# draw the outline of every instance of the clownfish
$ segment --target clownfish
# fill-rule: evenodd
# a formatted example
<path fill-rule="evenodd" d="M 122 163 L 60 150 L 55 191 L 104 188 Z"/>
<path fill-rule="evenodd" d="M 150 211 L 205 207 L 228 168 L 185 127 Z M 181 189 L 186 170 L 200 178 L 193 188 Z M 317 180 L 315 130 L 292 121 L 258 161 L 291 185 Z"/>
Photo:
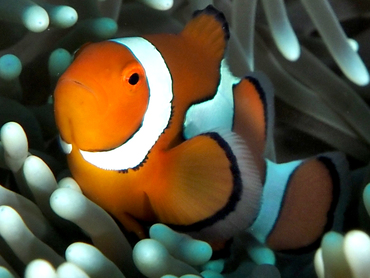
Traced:
<path fill-rule="evenodd" d="M 60 78 L 55 89 L 54 98 L 56 124 L 59 130 L 62 149 L 66 153 L 70 171 L 85 195 L 110 213 L 130 232 L 134 232 L 142 239 L 146 234 L 142 223 L 160 222 L 196 238 L 215 243 L 228 240 L 240 231 L 247 231 L 275 250 L 289 250 L 308 246 L 316 242 L 324 232 L 338 222 L 344 208 L 339 208 L 342 179 L 341 168 L 345 167 L 345 157 L 335 153 L 329 153 L 308 159 L 281 164 L 277 164 L 264 158 L 265 145 L 272 140 L 274 111 L 273 94 L 266 87 L 268 82 L 252 76 L 240 78 L 233 75 L 229 69 L 224 56 L 229 36 L 228 26 L 224 16 L 211 5 L 202 11 L 198 11 L 179 34 L 158 34 L 139 37 L 118 38 L 83 46 L 76 52 L 74 61 Z"/>

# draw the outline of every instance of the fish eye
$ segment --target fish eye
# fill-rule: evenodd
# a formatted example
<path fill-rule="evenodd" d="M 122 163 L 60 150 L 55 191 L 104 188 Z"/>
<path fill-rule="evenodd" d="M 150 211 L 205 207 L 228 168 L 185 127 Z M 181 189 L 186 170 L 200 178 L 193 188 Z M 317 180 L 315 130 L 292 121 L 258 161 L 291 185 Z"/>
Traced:
<path fill-rule="evenodd" d="M 133 73 L 128 79 L 129 84 L 134 85 L 136 85 L 138 83 L 139 79 L 139 74 L 137 73 Z"/>

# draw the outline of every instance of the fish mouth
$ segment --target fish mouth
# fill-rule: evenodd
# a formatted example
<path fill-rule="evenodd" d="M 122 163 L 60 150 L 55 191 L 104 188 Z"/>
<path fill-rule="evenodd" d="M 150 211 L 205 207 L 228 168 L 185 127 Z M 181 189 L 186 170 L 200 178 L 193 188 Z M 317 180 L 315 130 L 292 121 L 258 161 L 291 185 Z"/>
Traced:
<path fill-rule="evenodd" d="M 157 141 L 164 131 L 168 127 L 172 112 L 173 89 L 172 84 L 172 77 L 168 68 L 159 51 L 148 41 L 143 38 L 133 38 L 115 39 L 114 41 L 123 45 L 130 49 L 139 62 L 140 61 L 146 73 L 149 92 L 149 102 L 140 127 L 125 143 L 113 149 L 106 151 L 85 151 L 78 148 L 78 151 L 84 160 L 98 168 L 118 171 L 132 169 L 140 165 L 145 162 L 149 153 Z M 76 85 L 81 86 L 79 83 L 74 82 Z M 82 88 L 86 88 L 84 83 Z"/>
<path fill-rule="evenodd" d="M 91 89 L 82 83 L 76 80 L 72 80 L 72 78 L 70 81 L 78 85 L 79 86 L 80 86 L 88 90 L 88 91 Z"/>
<path fill-rule="evenodd" d="M 95 143 L 96 134 L 101 135 L 105 135 L 101 131 L 99 134 L 99 127 L 105 127 L 106 121 L 99 120 L 106 118 L 109 111 L 108 101 L 105 96 L 106 93 L 96 81 L 87 82 L 82 78 L 78 78 L 66 76 L 59 79 L 58 83 L 55 90 L 55 100 L 54 107 L 56 123 L 60 132 L 60 136 L 59 141 L 64 153 L 71 154 L 73 143 L 73 148 L 80 148 L 89 150 L 93 149 L 113 147 L 125 140 L 128 136 L 116 140 L 115 144 L 105 145 L 100 146 Z M 96 133 L 92 132 L 94 129 Z"/>
<path fill-rule="evenodd" d="M 117 143 L 110 146 L 109 147 L 99 146 L 94 143 L 94 137 L 87 139 L 90 141 L 89 146 L 80 140 L 81 138 L 78 133 L 82 131 L 77 127 L 80 125 L 75 125 L 76 121 L 82 122 L 90 118 L 76 118 L 75 114 L 73 118 L 69 113 L 70 109 L 65 109 L 58 113 L 63 120 L 63 125 L 65 132 L 61 132 L 59 136 L 59 143 L 63 152 L 67 155 L 71 154 L 72 150 L 77 150 L 82 154 L 87 154 L 87 161 L 90 162 L 88 157 L 95 156 L 92 154 L 107 153 L 114 153 L 121 149 L 125 144 L 129 142 L 142 127 L 142 122 L 131 132 L 123 136 Z M 78 91 L 77 95 L 79 95 L 80 99 L 84 99 L 87 94 L 90 95 L 91 104 L 101 103 L 97 100 L 96 92 L 92 89 L 96 87 L 94 82 L 87 84 L 73 78 L 66 77 L 59 80 L 59 85 L 64 87 L 63 91 L 71 93 L 78 86 Z M 73 97 L 72 93 L 71 95 L 65 95 L 63 99 L 67 99 Z M 73 101 L 75 110 L 80 110 L 80 107 L 75 105 Z M 103 112 L 99 110 L 99 114 Z M 92 162 L 94 165 L 98 163 Z"/>
<path fill-rule="evenodd" d="M 62 78 L 57 82 L 59 83 L 63 83 L 65 82 L 72 83 L 77 86 L 84 89 L 86 91 L 90 93 L 94 96 L 97 101 L 98 101 L 96 94 L 96 93 L 92 88 L 88 86 L 84 83 L 75 79 L 69 78 Z M 96 83 L 95 85 L 97 85 Z"/>

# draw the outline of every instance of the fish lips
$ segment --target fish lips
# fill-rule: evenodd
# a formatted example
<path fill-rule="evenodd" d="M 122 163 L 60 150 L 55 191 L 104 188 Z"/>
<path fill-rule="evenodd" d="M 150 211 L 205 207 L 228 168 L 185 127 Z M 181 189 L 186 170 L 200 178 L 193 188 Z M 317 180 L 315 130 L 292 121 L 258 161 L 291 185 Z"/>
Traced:
<path fill-rule="evenodd" d="M 101 120 L 101 115 L 105 113 L 105 110 L 100 99 L 91 87 L 77 80 L 64 78 L 59 80 L 54 93 L 54 106 L 56 122 L 62 138 L 65 142 L 69 143 L 73 142 L 82 147 L 88 149 L 93 149 L 92 139 L 99 135 L 95 131 L 99 127 Z"/>

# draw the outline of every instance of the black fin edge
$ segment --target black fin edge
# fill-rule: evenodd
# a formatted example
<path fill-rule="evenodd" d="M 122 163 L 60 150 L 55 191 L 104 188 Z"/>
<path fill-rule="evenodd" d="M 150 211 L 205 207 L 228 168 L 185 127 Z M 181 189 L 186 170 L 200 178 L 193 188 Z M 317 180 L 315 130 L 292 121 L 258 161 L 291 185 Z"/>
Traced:
<path fill-rule="evenodd" d="M 230 162 L 230 170 L 232 174 L 233 178 L 233 188 L 228 200 L 225 206 L 223 207 L 213 215 L 207 218 L 194 223 L 189 225 L 176 225 L 167 223 L 163 223 L 171 228 L 179 232 L 198 232 L 204 228 L 209 227 L 213 225 L 219 221 L 227 217 L 230 213 L 234 211 L 238 202 L 240 201 L 243 189 L 243 185 L 240 170 L 237 161 L 237 159 L 228 143 L 216 132 L 209 132 L 207 133 L 200 134 L 200 136 L 207 136 L 215 140 L 224 151 L 227 157 Z"/>
<path fill-rule="evenodd" d="M 263 105 L 264 109 L 265 127 L 265 133 L 266 137 L 265 140 L 267 140 L 268 122 L 269 118 L 268 113 L 268 104 L 265 91 L 257 78 L 250 76 L 245 76 L 244 78 L 254 85 L 261 101 Z"/>
<path fill-rule="evenodd" d="M 193 19 L 201 14 L 206 14 L 214 16 L 214 18 L 222 24 L 222 28 L 224 32 L 225 36 L 225 38 L 227 41 L 230 37 L 229 25 L 228 24 L 225 15 L 214 7 L 213 5 L 208 5 L 205 9 L 201 10 L 196 10 L 193 14 Z"/>
<path fill-rule="evenodd" d="M 316 158 L 319 162 L 323 163 L 328 170 L 332 179 L 333 187 L 333 199 L 330 207 L 327 213 L 327 221 L 324 227 L 322 235 L 309 245 L 305 246 L 295 249 L 291 249 L 276 251 L 283 254 L 296 255 L 301 255 L 309 253 L 314 251 L 320 247 L 322 239 L 326 232 L 330 231 L 334 223 L 334 216 L 337 206 L 339 202 L 340 190 L 340 177 L 338 172 L 331 158 L 324 156 L 317 156 Z M 291 177 L 294 172 L 291 174 Z"/>

